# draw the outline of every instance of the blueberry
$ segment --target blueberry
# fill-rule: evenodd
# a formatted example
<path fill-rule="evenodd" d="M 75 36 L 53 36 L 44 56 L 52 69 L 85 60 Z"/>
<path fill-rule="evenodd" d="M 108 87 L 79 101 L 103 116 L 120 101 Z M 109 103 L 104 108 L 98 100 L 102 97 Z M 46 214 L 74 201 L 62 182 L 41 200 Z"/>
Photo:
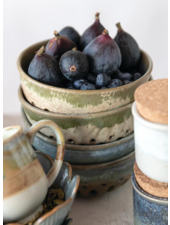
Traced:
<path fill-rule="evenodd" d="M 95 90 L 96 88 L 97 87 L 93 84 L 89 83 L 86 83 L 82 85 L 80 89 L 81 90 Z"/>
<path fill-rule="evenodd" d="M 96 87 L 99 88 L 103 87 L 104 86 L 108 86 L 108 85 L 110 81 L 110 79 L 106 74 L 102 73 L 103 74 L 99 74 L 96 79 Z"/>
<path fill-rule="evenodd" d="M 88 81 L 84 79 L 80 79 L 80 80 L 73 81 L 75 82 L 73 83 L 76 89 L 80 89 L 80 88 L 83 84 L 88 83 Z"/>
<path fill-rule="evenodd" d="M 71 89 L 76 90 L 75 87 L 70 87 L 72 86 L 68 87 L 67 88 L 67 89 Z"/>
<path fill-rule="evenodd" d="M 142 76 L 140 73 L 136 73 L 133 75 L 133 79 L 134 81 L 138 79 Z"/>
<path fill-rule="evenodd" d="M 86 78 L 90 83 L 95 84 L 96 82 L 96 76 L 90 73 L 86 76 Z"/>
<path fill-rule="evenodd" d="M 119 69 L 117 70 L 112 74 L 112 78 L 116 78 L 119 73 L 121 73 Z"/>
<path fill-rule="evenodd" d="M 125 85 L 131 83 L 131 81 L 127 80 L 123 80 L 123 84 Z"/>
<path fill-rule="evenodd" d="M 119 79 L 115 79 L 117 78 L 113 79 L 112 79 L 108 86 L 110 88 L 118 87 L 119 86 L 123 85 L 122 81 Z"/>
<path fill-rule="evenodd" d="M 102 87 L 99 89 L 107 89 L 107 87 Z"/>
<path fill-rule="evenodd" d="M 116 75 L 116 79 L 117 78 L 121 80 L 127 80 L 131 81 L 133 77 L 130 73 L 124 73 L 120 72 L 120 73 Z"/>
<path fill-rule="evenodd" d="M 75 89 L 74 85 L 72 81 L 69 81 L 67 84 L 67 88 L 70 89 Z"/>

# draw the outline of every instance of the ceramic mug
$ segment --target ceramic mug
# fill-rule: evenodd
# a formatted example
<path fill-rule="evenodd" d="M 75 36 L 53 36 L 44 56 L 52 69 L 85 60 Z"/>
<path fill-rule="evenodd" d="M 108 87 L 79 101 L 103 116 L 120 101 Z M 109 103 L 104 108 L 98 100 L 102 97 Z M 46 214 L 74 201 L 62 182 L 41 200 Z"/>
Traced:
<path fill-rule="evenodd" d="M 53 183 L 57 176 L 61 168 L 64 156 L 65 144 L 64 138 L 61 130 L 58 125 L 53 122 L 49 120 L 41 120 L 33 125 L 25 134 L 21 126 L 13 126 L 4 128 L 3 133 L 3 212 L 4 222 L 13 222 L 23 218 L 29 215 L 35 211 L 41 204 L 45 198 L 49 186 Z M 38 160 L 34 151 L 31 146 L 35 135 L 40 129 L 46 127 L 51 128 L 55 134 L 57 142 L 57 151 L 55 160 L 51 169 L 47 176 L 45 173 L 41 165 Z"/>
<path fill-rule="evenodd" d="M 143 173 L 149 177 L 157 181 L 162 182 L 168 183 L 168 125 L 151 122 L 143 118 L 139 113 L 136 106 L 136 103 L 134 102 L 132 107 L 132 111 L 134 118 L 134 131 L 135 145 L 136 161 L 138 166 Z"/>

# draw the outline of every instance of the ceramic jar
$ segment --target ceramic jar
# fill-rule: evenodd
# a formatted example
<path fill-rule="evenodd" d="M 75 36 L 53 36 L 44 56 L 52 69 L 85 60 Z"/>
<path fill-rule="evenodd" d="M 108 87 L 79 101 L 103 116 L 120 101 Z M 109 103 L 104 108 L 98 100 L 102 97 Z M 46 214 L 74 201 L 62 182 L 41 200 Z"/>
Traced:
<path fill-rule="evenodd" d="M 139 113 L 136 106 L 136 103 L 134 102 L 132 107 L 132 111 L 134 118 L 135 141 L 136 161 L 138 166 L 143 173 L 149 177 L 157 181 L 162 182 L 168 183 L 168 125 L 151 122 L 143 118 Z"/>
<path fill-rule="evenodd" d="M 35 211 L 41 204 L 45 198 L 49 186 L 53 183 L 57 176 L 63 163 L 65 145 L 64 138 L 62 133 L 60 129 L 54 122 L 47 120 L 42 120 L 37 123 L 33 126 L 28 129 L 27 133 L 23 133 L 22 127 L 18 126 L 13 126 L 4 128 L 3 133 L 3 216 L 4 222 L 16 221 L 25 217 L 29 215 Z M 35 153 L 31 146 L 35 135 L 42 127 L 47 127 L 51 128 L 54 132 L 56 137 L 57 143 L 57 153 L 56 158 L 50 171 L 47 176 L 45 173 L 37 158 Z"/>
<path fill-rule="evenodd" d="M 168 223 L 168 199 L 166 198 L 162 198 L 156 197 L 147 193 L 140 188 L 136 181 L 134 173 L 132 175 L 133 195 L 133 204 L 134 210 L 133 208 L 134 214 L 134 225 L 150 225 L 148 224 L 156 225 L 160 224 L 163 225 L 167 225 Z"/>

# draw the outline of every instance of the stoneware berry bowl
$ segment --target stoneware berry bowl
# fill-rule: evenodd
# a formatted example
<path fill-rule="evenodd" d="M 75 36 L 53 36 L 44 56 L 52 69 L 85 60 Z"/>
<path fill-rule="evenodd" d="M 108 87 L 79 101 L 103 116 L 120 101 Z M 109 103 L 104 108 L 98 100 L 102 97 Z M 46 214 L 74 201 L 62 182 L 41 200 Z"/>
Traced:
<path fill-rule="evenodd" d="M 97 145 L 82 145 L 66 144 L 65 149 L 64 161 L 68 162 L 71 164 L 82 164 L 80 165 L 87 164 L 94 164 L 105 163 L 122 157 L 128 154 L 134 150 L 134 135 L 133 133 L 128 136 L 119 140 L 110 143 Z M 57 147 L 55 142 L 56 141 L 38 132 L 34 138 L 33 147 L 37 150 L 47 154 L 54 159 L 56 154 Z M 26 116 L 23 109 L 21 109 L 22 118 L 23 124 L 25 131 L 27 131 L 31 125 Z"/>
<path fill-rule="evenodd" d="M 134 223 L 136 225 L 149 225 L 147 224 L 158 225 L 158 224 L 167 225 L 168 223 L 168 199 L 166 198 L 162 198 L 156 197 L 147 193 L 142 189 L 141 189 L 136 180 L 134 173 L 133 172 L 132 177 L 133 195 Z"/>
<path fill-rule="evenodd" d="M 107 192 L 112 191 L 124 184 L 131 176 L 135 159 L 135 153 L 134 151 L 119 159 L 104 163 L 93 165 L 72 165 L 73 175 L 77 174 L 80 176 L 80 180 L 79 193 L 83 196 L 85 197 L 93 195 L 98 195 L 103 194 Z"/>
<path fill-rule="evenodd" d="M 37 220 L 33 223 L 30 224 L 37 225 L 47 225 L 45 224 L 52 225 L 61 225 L 65 224 L 63 223 L 68 224 L 66 221 L 67 217 L 68 216 L 75 198 L 78 188 L 80 180 L 80 176 L 76 175 L 72 177 L 72 169 L 69 163 L 63 163 L 61 169 L 57 178 L 54 182 L 57 186 L 57 187 L 62 189 L 65 193 L 65 201 L 61 204 L 55 207 L 51 210 L 45 214 L 43 215 Z M 36 152 L 36 155 L 40 163 L 43 168 L 45 173 L 48 174 L 48 173 L 52 166 L 53 162 L 53 160 L 47 155 L 41 152 Z M 29 221 L 23 219 L 24 222 L 11 223 L 7 225 L 24 225 L 24 223 Z"/>
<path fill-rule="evenodd" d="M 67 114 L 55 113 L 46 111 L 39 109 L 27 102 L 22 91 L 22 88 L 20 87 L 18 92 L 18 96 L 27 117 L 30 123 L 33 124 L 38 121 L 44 119 L 48 119 L 55 122 L 61 129 L 63 133 L 66 143 L 73 144 L 82 144 L 89 145 L 103 143 L 107 143 L 112 142 L 120 138 L 125 137 L 129 135 L 133 132 L 133 117 L 131 112 L 132 102 L 124 106 L 114 109 L 103 112 L 75 115 L 77 114 Z M 55 137 L 53 132 L 47 128 L 41 129 L 41 133 L 49 137 Z"/>
<path fill-rule="evenodd" d="M 126 105 L 134 100 L 134 92 L 138 86 L 148 81 L 150 77 L 152 69 L 152 61 L 148 54 L 141 50 L 141 57 L 139 65 L 139 72 L 144 75 L 139 79 L 126 85 L 115 88 L 86 91 L 78 90 L 73 90 L 55 87 L 44 84 L 37 81 L 31 78 L 27 73 L 29 64 L 34 56 L 35 53 L 41 46 L 46 45 L 49 40 L 45 40 L 30 46 L 22 52 L 18 58 L 17 63 L 18 68 L 20 75 L 21 84 L 24 94 L 29 102 L 39 108 L 43 110 L 47 110 L 53 112 L 58 113 L 79 114 L 94 113 L 105 111 L 120 107 Z"/>

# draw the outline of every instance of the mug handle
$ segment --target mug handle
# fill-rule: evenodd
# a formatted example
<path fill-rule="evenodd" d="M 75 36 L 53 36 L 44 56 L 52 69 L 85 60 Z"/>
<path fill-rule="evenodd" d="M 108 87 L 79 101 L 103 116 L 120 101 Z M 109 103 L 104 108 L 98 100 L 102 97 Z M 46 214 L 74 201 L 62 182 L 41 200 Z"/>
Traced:
<path fill-rule="evenodd" d="M 48 120 L 43 120 L 36 122 L 31 128 L 30 127 L 26 133 L 26 135 L 32 145 L 33 143 L 34 137 L 37 132 L 42 128 L 48 127 L 46 128 L 51 128 L 55 134 L 56 138 L 57 146 L 57 150 L 56 157 L 54 161 L 53 165 L 47 176 L 49 183 L 48 187 L 50 187 L 55 180 L 61 168 L 64 157 L 65 147 L 65 142 L 63 134 L 60 128 L 57 124 L 52 121 Z"/>

